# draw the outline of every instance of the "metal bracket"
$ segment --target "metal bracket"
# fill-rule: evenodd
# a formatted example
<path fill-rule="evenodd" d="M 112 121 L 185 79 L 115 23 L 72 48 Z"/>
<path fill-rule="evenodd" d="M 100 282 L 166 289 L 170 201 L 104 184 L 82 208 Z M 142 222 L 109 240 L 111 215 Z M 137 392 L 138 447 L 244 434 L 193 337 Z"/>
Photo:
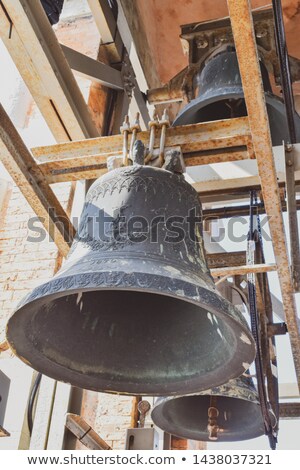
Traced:
<path fill-rule="evenodd" d="M 267 325 L 267 332 L 269 337 L 274 336 L 281 335 L 285 335 L 288 331 L 287 326 L 285 322 L 280 322 L 282 323 L 271 323 Z"/>
<path fill-rule="evenodd" d="M 135 74 L 131 65 L 129 57 L 127 53 L 126 52 L 124 56 L 123 65 L 121 71 L 121 75 L 124 88 L 125 91 L 129 99 L 133 98 L 132 97 L 134 87 L 135 89 L 136 83 Z"/>
<path fill-rule="evenodd" d="M 195 23 L 181 26 L 181 39 L 183 48 L 189 58 L 189 65 L 170 80 L 168 84 L 163 87 L 147 91 L 147 95 L 149 103 L 154 104 L 159 104 L 176 101 L 190 100 L 194 98 L 195 92 L 193 80 L 195 74 L 201 67 L 209 57 L 220 52 L 229 46 L 234 47 L 234 43 L 231 25 L 229 17 L 217 20 Z M 269 10 L 259 11 L 253 12 L 253 17 L 255 32 L 255 36 L 258 52 L 266 67 L 269 73 L 274 75 L 276 85 L 280 87 L 280 67 L 276 49 L 273 12 L 270 8 Z M 289 57 L 292 82 L 300 82 L 300 60 L 294 57 Z"/>
<path fill-rule="evenodd" d="M 132 429 L 127 429 L 126 435 L 126 439 L 125 450 L 158 450 L 159 446 L 159 436 L 157 432 L 154 428 L 134 428 Z"/>

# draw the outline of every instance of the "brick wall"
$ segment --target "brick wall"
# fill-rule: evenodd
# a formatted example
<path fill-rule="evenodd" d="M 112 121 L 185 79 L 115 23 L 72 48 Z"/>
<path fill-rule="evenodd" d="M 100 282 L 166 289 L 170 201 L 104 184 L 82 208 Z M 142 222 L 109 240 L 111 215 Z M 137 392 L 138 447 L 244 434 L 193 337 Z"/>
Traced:
<path fill-rule="evenodd" d="M 28 229 L 28 222 L 30 218 L 36 216 L 23 196 L 17 187 L 13 185 L 10 197 L 8 194 L 8 201 L 6 209 L 6 213 L 0 228 L 0 254 L 1 258 L 0 277 L 0 351 L 9 348 L 5 339 L 5 329 L 7 321 L 17 305 L 24 296 L 43 281 L 52 277 L 61 261 L 56 245 L 46 237 L 46 241 L 39 243 L 30 242 L 26 240 L 30 233 Z M 56 185 L 55 192 L 66 209 L 70 209 L 72 198 L 71 183 Z M 35 235 L 31 232 L 31 236 Z"/>
<path fill-rule="evenodd" d="M 8 345 L 5 339 L 5 329 L 7 320 L 20 300 L 37 285 L 52 277 L 60 265 L 62 260 L 53 242 L 46 240 L 41 243 L 28 242 L 28 220 L 35 215 L 19 190 L 14 184 L 5 192 L 5 202 L 0 222 L 0 346 L 0 351 L 7 350 Z M 94 428 L 113 448 L 120 449 L 124 448 L 126 428 L 130 427 L 132 397 L 122 397 L 91 392 L 85 392 L 82 407 L 82 415 Z M 97 57 L 99 41 L 99 34 L 90 16 L 84 16 L 79 18 L 67 19 L 56 27 L 56 32 L 61 42 L 93 57 Z M 100 134 L 103 121 L 106 98 L 100 85 L 94 84 L 89 92 L 90 84 L 84 80 L 79 83 L 92 111 L 92 115 Z M 73 186 L 69 184 L 53 185 L 56 195 L 65 208 L 70 210 L 73 196 Z M 30 112 L 34 113 L 34 105 Z M 2 358 L 0 353 L 0 369 Z M 30 116 L 28 121 L 30 125 Z"/>

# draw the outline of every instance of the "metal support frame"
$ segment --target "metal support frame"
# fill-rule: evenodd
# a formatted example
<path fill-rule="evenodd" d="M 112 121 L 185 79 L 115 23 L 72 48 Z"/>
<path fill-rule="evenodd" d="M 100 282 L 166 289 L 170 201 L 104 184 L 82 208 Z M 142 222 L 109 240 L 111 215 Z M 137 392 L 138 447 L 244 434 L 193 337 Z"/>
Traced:
<path fill-rule="evenodd" d="M 89 5 L 92 12 L 101 37 L 101 47 L 104 47 L 109 56 L 111 65 L 123 62 L 123 75 L 124 73 L 124 64 L 127 69 L 125 73 L 130 75 L 130 80 L 133 86 L 132 95 L 132 106 L 135 108 L 134 111 L 140 111 L 140 122 L 145 128 L 150 119 L 150 118 L 145 98 L 140 89 L 136 75 L 129 56 L 130 55 L 130 51 L 127 46 L 127 39 L 120 33 L 117 22 L 115 18 L 107 0 L 88 0 Z M 142 73 L 144 81 L 146 81 L 142 71 L 141 66 L 138 71 Z"/>
<path fill-rule="evenodd" d="M 250 273 L 272 272 L 277 270 L 276 264 L 255 264 L 253 265 L 245 265 L 230 267 L 215 268 L 211 269 L 211 273 L 214 278 L 218 277 L 222 277 L 226 276 L 226 277 L 238 275 L 242 275 Z"/>
<path fill-rule="evenodd" d="M 193 166 L 215 162 L 230 161 L 244 159 L 246 153 L 249 159 L 253 158 L 253 154 L 250 139 L 250 132 L 247 118 L 239 118 L 235 119 L 181 126 L 166 129 L 165 147 L 176 147 L 180 146 L 184 157 L 186 166 Z M 121 135 L 100 138 L 36 148 L 31 150 L 35 157 L 40 163 L 40 167 L 44 173 L 49 183 L 82 179 L 96 178 L 105 172 L 107 157 L 111 155 L 121 155 L 123 139 Z M 149 131 L 138 132 L 138 137 L 147 147 L 149 140 Z M 159 147 L 160 136 L 158 134 L 155 140 L 155 147 Z M 241 152 L 236 152 L 237 146 L 246 149 Z M 233 148 L 233 153 L 228 152 Z"/>
<path fill-rule="evenodd" d="M 46 181 L 42 172 L 24 143 L 2 106 L 0 104 L 0 159 L 12 177 L 22 193 L 57 245 L 61 253 L 66 256 L 69 250 L 71 242 L 75 234 L 75 230 L 63 208 Z"/>
<path fill-rule="evenodd" d="M 299 419 L 300 417 L 300 403 L 298 402 L 289 402 L 285 403 L 280 403 L 279 408 L 279 414 L 280 418 L 285 419 Z"/>
<path fill-rule="evenodd" d="M 79 52 L 71 48 L 61 44 L 60 45 L 65 56 L 71 69 L 75 72 L 84 77 L 112 89 L 120 90 L 124 89 L 122 77 L 120 72 L 116 69 L 96 60 L 91 58 L 86 55 Z"/>
<path fill-rule="evenodd" d="M 199 181 L 193 183 L 194 188 L 198 191 L 200 196 L 217 197 L 216 201 L 226 200 L 226 195 L 231 194 L 233 199 L 242 195 L 248 195 L 250 189 L 260 190 L 260 176 L 255 162 L 252 148 L 249 144 L 250 134 L 246 118 L 239 118 L 231 120 L 210 122 L 167 129 L 167 136 L 166 147 L 172 147 L 181 146 L 186 167 L 199 165 L 203 166 L 212 163 L 235 162 L 235 166 L 245 172 L 244 160 L 253 160 L 253 165 L 246 171 L 253 176 L 231 178 L 227 179 L 222 172 L 218 175 L 214 172 L 208 172 L 204 169 L 199 172 Z M 100 138 L 51 146 L 33 148 L 32 151 L 49 183 L 97 178 L 106 171 L 106 160 L 109 155 L 121 155 L 122 150 L 122 137 L 118 135 L 104 138 Z M 286 179 L 285 172 L 285 165 L 282 159 L 282 147 L 275 147 L 274 152 L 276 172 L 279 186 L 284 188 Z M 294 165 L 293 169 L 295 184 L 300 185 L 300 145 L 296 143 L 294 150 Z M 147 146 L 149 142 L 149 131 L 138 132 L 138 137 Z M 237 144 L 242 143 L 246 150 L 242 152 L 236 152 Z M 231 208 L 232 215 L 237 215 L 237 208 Z M 154 145 L 159 146 L 159 134 Z M 286 209 L 285 202 L 282 209 Z"/>
<path fill-rule="evenodd" d="M 290 338 L 298 384 L 300 388 L 300 333 L 298 324 L 293 285 L 290 271 L 280 197 L 272 149 L 271 138 L 259 64 L 250 4 L 249 0 L 227 0 L 231 23 L 242 81 L 255 154 L 259 172 L 263 197 L 266 210 L 269 217 L 269 225 L 272 238 L 275 258 L 278 268 L 278 273 L 284 309 Z M 251 80 L 248 74 L 251 69 Z"/>
<path fill-rule="evenodd" d="M 286 193 L 287 207 L 289 230 L 291 261 L 291 266 L 294 288 L 297 293 L 300 289 L 300 255 L 299 232 L 297 216 L 297 209 L 295 177 L 294 171 L 295 167 L 295 151 L 294 146 L 290 145 L 284 146 L 285 162 L 286 184 Z"/>

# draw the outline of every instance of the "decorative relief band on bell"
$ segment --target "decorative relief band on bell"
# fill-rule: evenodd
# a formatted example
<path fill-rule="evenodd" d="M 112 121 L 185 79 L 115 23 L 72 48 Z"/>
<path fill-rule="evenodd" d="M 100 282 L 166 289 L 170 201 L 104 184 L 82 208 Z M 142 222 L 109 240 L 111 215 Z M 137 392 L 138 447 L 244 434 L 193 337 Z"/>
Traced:
<path fill-rule="evenodd" d="M 129 289 L 138 287 L 149 292 L 160 292 L 175 297 L 177 296 L 200 304 L 204 307 L 206 306 L 210 309 L 223 311 L 234 320 L 244 324 L 247 332 L 247 322 L 236 308 L 229 302 L 214 292 L 207 289 L 191 283 L 158 275 L 154 275 L 146 273 L 132 273 L 110 272 L 104 272 L 86 273 L 56 278 L 36 288 L 18 305 L 17 309 L 19 309 L 24 305 L 37 299 L 43 297 L 61 292 L 68 292 L 72 293 L 72 289 L 82 289 L 93 290 L 109 288 Z"/>
<path fill-rule="evenodd" d="M 155 176 L 155 171 L 168 171 L 155 168 L 149 168 L 152 174 L 147 175 L 148 167 L 143 167 L 143 175 L 140 177 L 140 167 L 136 165 L 125 169 L 122 168 L 116 169 L 108 173 L 94 183 L 89 190 L 86 198 L 86 202 L 92 202 L 96 199 L 107 195 L 111 195 L 115 192 L 128 191 L 132 191 L 136 192 L 141 191 L 152 193 L 166 194 L 166 198 L 162 198 L 162 200 L 177 198 L 179 203 L 183 198 L 191 204 L 195 204 L 199 205 L 199 198 L 197 193 L 191 185 L 185 181 L 182 176 L 168 172 L 169 179 L 159 181 Z"/>

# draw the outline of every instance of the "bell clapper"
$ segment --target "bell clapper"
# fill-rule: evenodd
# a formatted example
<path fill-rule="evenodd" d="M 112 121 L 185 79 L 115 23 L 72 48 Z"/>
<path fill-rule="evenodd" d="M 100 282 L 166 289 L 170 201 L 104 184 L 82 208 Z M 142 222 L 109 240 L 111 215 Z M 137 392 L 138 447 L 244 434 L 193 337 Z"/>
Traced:
<path fill-rule="evenodd" d="M 165 142 L 166 136 L 166 131 L 167 127 L 170 127 L 169 114 L 168 116 L 167 109 L 164 109 L 163 115 L 161 121 L 160 119 L 161 131 L 160 142 L 159 157 L 160 167 L 162 167 L 164 163 L 165 160 L 164 155 Z"/>
<path fill-rule="evenodd" d="M 149 121 L 148 126 L 150 131 L 149 146 L 149 150 L 147 155 L 145 159 L 145 164 L 149 163 L 151 161 L 153 153 L 154 147 L 155 138 L 156 128 L 159 127 L 159 121 L 157 116 L 154 111 L 152 121 Z"/>
<path fill-rule="evenodd" d="M 211 396 L 210 399 L 210 406 L 208 409 L 208 424 L 207 428 L 209 435 L 209 440 L 218 440 L 218 433 L 220 429 L 217 423 L 217 419 L 219 415 L 219 411 L 216 406 L 217 406 L 217 399 L 215 396 Z"/>
<path fill-rule="evenodd" d="M 133 151 L 135 142 L 137 138 L 137 134 L 141 131 L 140 122 L 139 120 L 140 114 L 141 113 L 137 112 L 133 126 L 131 126 L 132 137 L 131 139 L 129 155 L 130 160 L 133 161 Z"/>
<path fill-rule="evenodd" d="M 126 114 L 123 124 L 120 129 L 121 134 L 123 134 L 123 166 L 128 166 L 128 135 L 130 131 L 130 129 L 129 116 L 127 115 Z"/>

